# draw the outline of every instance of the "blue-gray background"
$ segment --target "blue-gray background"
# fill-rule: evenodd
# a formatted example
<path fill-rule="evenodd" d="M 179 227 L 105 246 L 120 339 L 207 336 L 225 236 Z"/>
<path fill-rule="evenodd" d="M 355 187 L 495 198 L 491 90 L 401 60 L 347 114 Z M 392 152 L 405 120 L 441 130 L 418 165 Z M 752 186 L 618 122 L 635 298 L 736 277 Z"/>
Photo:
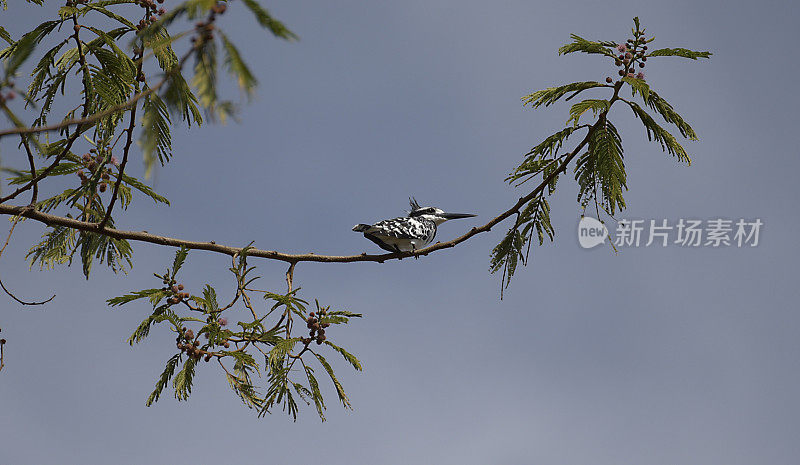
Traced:
<path fill-rule="evenodd" d="M 564 124 L 567 106 L 537 111 L 523 110 L 518 97 L 540 88 L 575 80 L 601 80 L 615 69 L 594 55 L 558 57 L 555 50 L 574 32 L 593 39 L 625 40 L 635 14 L 657 39 L 653 46 L 682 46 L 715 52 L 710 62 L 667 58 L 647 62 L 647 81 L 694 125 L 702 140 L 686 144 L 696 163 L 684 167 L 651 143 L 628 110 L 616 108 L 611 116 L 623 133 L 630 187 L 626 218 L 760 218 L 765 223 L 758 248 L 638 248 L 615 255 L 604 246 L 587 252 L 578 246 L 576 188 L 565 178 L 552 206 L 557 241 L 533 251 L 532 264 L 521 271 L 501 303 L 497 276 L 487 272 L 489 254 L 505 227 L 425 258 L 384 264 L 299 264 L 295 279 L 305 297 L 365 314 L 365 319 L 330 335 L 362 358 L 365 370 L 357 374 L 336 358 L 338 372 L 356 410 L 341 410 L 328 386 L 328 421 L 322 424 L 308 408 L 295 424 L 279 411 L 260 420 L 239 403 L 216 368 L 201 365 L 190 402 L 177 403 L 168 392 L 150 409 L 143 403 L 174 347 L 173 336 L 161 329 L 134 349 L 123 342 L 149 309 L 145 304 L 112 309 L 103 303 L 109 297 L 156 284 L 151 274 L 170 263 L 173 250 L 135 243 L 135 267 L 126 277 L 100 269 L 86 282 L 78 270 L 28 271 L 22 256 L 43 230 L 31 221 L 19 227 L 0 264 L 4 282 L 24 298 L 58 297 L 44 308 L 21 308 L 4 297 L 0 321 L 7 343 L 0 383 L 0 463 L 209 463 L 456 464 L 795 464 L 800 458 L 798 384 L 798 323 L 796 175 L 800 166 L 796 141 L 797 5 L 791 2 L 657 1 L 615 2 L 426 2 L 269 2 L 266 6 L 302 37 L 296 44 L 271 39 L 235 4 L 220 23 L 239 42 L 261 83 L 257 99 L 243 110 L 241 124 L 175 131 L 176 159 L 152 179 L 173 207 L 154 207 L 143 198 L 119 222 L 120 227 L 234 245 L 256 241 L 256 246 L 284 251 L 346 254 L 377 250 L 350 227 L 402 213 L 408 195 L 452 211 L 476 212 L 480 218 L 442 226 L 439 239 L 451 237 L 507 208 L 522 194 L 501 182 L 525 151 Z M 193 292 L 209 281 L 229 295 L 228 258 L 192 251 L 183 280 Z M 1 20 L 16 36 L 39 19 L 40 10 L 14 2 Z M 257 260 L 264 287 L 282 291 L 284 266 Z M 4 163 L 21 156 L 5 142 Z"/>

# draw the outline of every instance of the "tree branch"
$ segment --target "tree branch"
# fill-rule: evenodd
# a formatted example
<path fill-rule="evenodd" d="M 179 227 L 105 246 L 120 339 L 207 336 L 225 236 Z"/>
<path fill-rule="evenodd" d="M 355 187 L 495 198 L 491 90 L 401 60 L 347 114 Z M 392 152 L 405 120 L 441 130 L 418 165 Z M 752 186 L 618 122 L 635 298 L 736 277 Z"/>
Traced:
<path fill-rule="evenodd" d="M 474 227 L 466 233 L 450 241 L 440 242 L 414 252 L 401 252 L 382 254 L 363 254 L 348 256 L 318 255 L 313 253 L 299 254 L 291 254 L 259 249 L 248 249 L 247 256 L 278 260 L 293 264 L 300 262 L 343 263 L 358 262 L 377 262 L 382 263 L 388 260 L 417 256 L 424 256 L 441 249 L 451 248 L 469 239 L 477 234 L 490 231 L 492 227 L 513 215 L 545 188 L 554 177 L 563 171 L 588 141 L 593 129 L 604 119 L 600 118 L 590 129 L 585 137 L 578 145 L 550 175 L 544 178 L 540 184 L 529 194 L 519 199 L 515 205 L 480 227 Z M 51 226 L 55 225 L 105 235 L 113 238 L 152 243 L 154 244 L 215 252 L 233 256 L 240 253 L 243 248 L 232 247 L 218 244 L 213 241 L 201 242 L 156 235 L 143 231 L 127 231 L 101 226 L 97 223 L 87 222 L 28 209 L 24 207 L 0 204 L 0 214 L 23 216 Z"/>

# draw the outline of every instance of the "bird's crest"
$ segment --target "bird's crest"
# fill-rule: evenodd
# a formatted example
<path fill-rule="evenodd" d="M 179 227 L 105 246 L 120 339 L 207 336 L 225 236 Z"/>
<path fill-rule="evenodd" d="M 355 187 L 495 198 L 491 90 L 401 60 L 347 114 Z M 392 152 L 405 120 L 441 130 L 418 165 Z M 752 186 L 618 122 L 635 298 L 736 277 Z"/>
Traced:
<path fill-rule="evenodd" d="M 413 196 L 411 197 L 409 197 L 410 207 L 411 209 L 409 213 L 419 209 L 421 208 L 419 204 Z"/>

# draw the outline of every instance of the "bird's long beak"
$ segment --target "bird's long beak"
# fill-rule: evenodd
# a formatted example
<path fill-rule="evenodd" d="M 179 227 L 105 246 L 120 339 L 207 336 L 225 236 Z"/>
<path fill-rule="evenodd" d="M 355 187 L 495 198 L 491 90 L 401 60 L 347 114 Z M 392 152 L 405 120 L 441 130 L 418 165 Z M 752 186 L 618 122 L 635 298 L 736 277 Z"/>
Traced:
<path fill-rule="evenodd" d="M 474 214 L 451 213 L 443 213 L 441 216 L 448 220 L 453 219 L 459 219 L 473 217 L 478 216 Z"/>

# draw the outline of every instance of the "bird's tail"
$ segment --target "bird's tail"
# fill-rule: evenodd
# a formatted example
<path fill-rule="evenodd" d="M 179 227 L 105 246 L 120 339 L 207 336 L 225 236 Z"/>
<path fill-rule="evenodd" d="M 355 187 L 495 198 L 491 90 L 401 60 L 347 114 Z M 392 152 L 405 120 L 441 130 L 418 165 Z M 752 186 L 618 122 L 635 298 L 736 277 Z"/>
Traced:
<path fill-rule="evenodd" d="M 358 232 L 364 232 L 368 230 L 371 226 L 366 224 L 356 224 L 352 229 L 353 231 Z"/>

